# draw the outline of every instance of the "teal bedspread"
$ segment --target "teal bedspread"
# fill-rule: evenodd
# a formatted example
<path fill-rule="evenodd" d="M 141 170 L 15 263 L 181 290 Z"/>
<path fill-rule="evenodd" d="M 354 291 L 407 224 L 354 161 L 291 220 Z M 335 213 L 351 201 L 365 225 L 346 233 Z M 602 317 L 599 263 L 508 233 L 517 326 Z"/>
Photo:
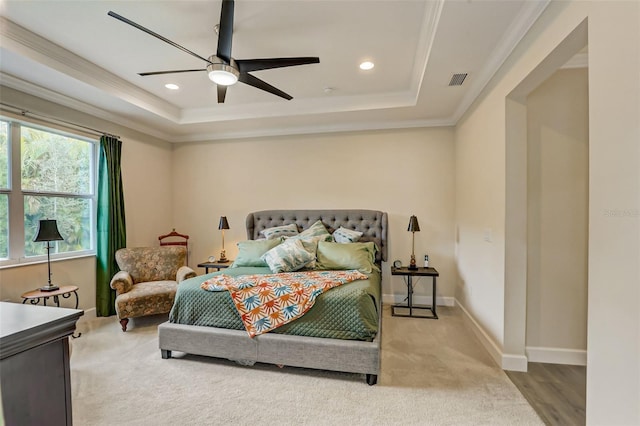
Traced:
<path fill-rule="evenodd" d="M 318 296 L 314 305 L 303 317 L 270 332 L 285 334 L 327 338 L 372 341 L 378 330 L 378 313 L 377 308 L 380 297 L 380 272 L 375 272 L 366 280 L 359 280 L 336 287 Z M 254 274 L 271 274 L 268 267 L 240 267 L 226 269 L 222 271 L 192 278 L 179 284 L 174 304 L 169 317 L 170 322 L 181 324 L 216 327 L 230 329 L 244 330 L 244 326 L 228 292 L 210 292 L 200 288 L 201 283 L 215 275 L 225 274 L 231 276 Z"/>

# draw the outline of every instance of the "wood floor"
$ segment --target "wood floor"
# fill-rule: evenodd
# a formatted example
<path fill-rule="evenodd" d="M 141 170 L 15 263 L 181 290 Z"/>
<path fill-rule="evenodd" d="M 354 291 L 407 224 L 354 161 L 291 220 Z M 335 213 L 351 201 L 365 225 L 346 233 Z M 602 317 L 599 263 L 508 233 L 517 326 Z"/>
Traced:
<path fill-rule="evenodd" d="M 586 367 L 580 366 L 536 363 L 528 363 L 528 373 L 506 371 L 508 376 L 539 415 L 546 425 L 585 425 L 586 392 Z"/>

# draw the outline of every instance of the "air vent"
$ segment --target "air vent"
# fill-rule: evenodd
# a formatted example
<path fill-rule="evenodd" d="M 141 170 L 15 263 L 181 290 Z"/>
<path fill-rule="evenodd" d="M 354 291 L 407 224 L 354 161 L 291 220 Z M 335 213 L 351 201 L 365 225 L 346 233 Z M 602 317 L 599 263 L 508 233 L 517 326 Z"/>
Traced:
<path fill-rule="evenodd" d="M 453 74 L 453 75 L 449 83 L 449 86 L 458 86 L 462 85 L 464 81 L 468 74 L 469 73 L 461 73 L 457 74 Z"/>

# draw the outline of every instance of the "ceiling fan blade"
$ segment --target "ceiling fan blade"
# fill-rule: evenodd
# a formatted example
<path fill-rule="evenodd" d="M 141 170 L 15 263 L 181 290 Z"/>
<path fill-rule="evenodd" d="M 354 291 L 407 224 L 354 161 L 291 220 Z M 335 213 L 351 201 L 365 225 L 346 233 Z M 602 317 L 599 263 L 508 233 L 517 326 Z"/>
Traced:
<path fill-rule="evenodd" d="M 140 30 L 169 44 L 187 53 L 208 63 L 212 63 L 209 60 L 201 56 L 170 40 L 140 25 L 112 11 L 108 11 L 108 15 Z"/>
<path fill-rule="evenodd" d="M 276 58 L 252 59 L 236 60 L 236 63 L 240 72 L 250 72 L 260 70 L 294 66 L 309 64 L 319 63 L 320 61 L 318 57 L 293 57 L 291 58 Z"/>
<path fill-rule="evenodd" d="M 143 76 L 160 75 L 165 74 L 180 73 L 195 72 L 206 71 L 206 69 L 193 69 L 191 70 L 182 70 L 162 71 L 150 72 L 138 73 L 138 75 Z"/>
<path fill-rule="evenodd" d="M 226 95 L 227 87 L 228 86 L 218 85 L 217 88 L 217 93 L 218 103 L 224 103 Z"/>
<path fill-rule="evenodd" d="M 234 0 L 223 0 L 222 4 L 219 27 L 217 51 L 216 56 L 224 60 L 228 65 L 231 60 L 232 41 L 234 14 Z"/>
<path fill-rule="evenodd" d="M 258 78 L 250 74 L 245 73 L 241 73 L 239 77 L 239 81 L 249 85 L 265 91 L 288 100 L 294 99 L 291 96 Z"/>

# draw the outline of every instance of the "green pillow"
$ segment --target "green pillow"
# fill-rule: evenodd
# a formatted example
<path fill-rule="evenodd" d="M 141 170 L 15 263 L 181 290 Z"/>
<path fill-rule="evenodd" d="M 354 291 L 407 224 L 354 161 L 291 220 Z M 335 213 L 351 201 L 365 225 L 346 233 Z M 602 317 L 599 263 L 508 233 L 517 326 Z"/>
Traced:
<path fill-rule="evenodd" d="M 233 268 L 243 266 L 268 266 L 266 262 L 261 258 L 265 253 L 271 249 L 281 244 L 283 238 L 270 239 L 250 240 L 238 242 L 237 244 L 239 252 L 234 262 L 229 268 Z"/>
<path fill-rule="evenodd" d="M 375 263 L 376 245 L 372 242 L 356 243 L 340 243 L 320 241 L 317 248 L 317 269 L 328 270 L 347 270 L 356 269 L 363 273 L 370 273 L 374 270 L 379 271 L 379 269 Z"/>

